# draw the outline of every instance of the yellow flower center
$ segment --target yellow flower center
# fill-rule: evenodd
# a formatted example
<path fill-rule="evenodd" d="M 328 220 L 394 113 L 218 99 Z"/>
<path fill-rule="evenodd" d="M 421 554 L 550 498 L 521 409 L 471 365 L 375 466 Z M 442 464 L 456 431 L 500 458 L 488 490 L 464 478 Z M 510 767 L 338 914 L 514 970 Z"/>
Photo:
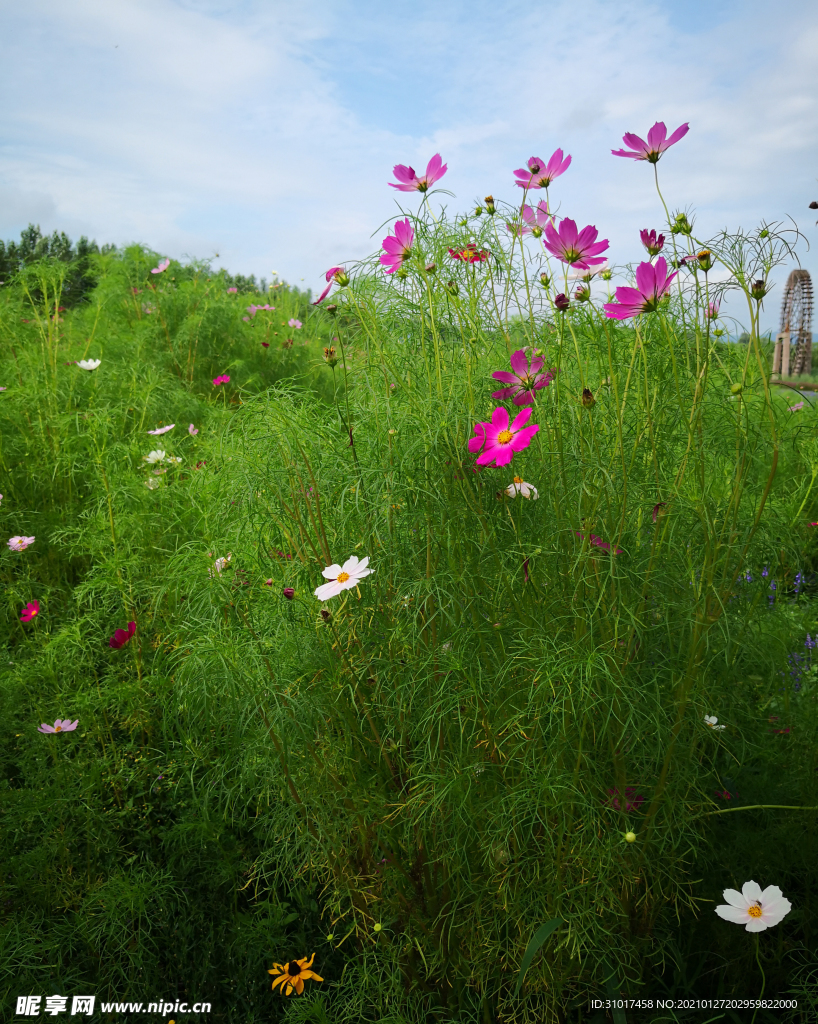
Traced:
<path fill-rule="evenodd" d="M 760 905 L 756 904 L 748 907 L 748 914 L 753 918 L 762 918 L 762 909 Z"/>
<path fill-rule="evenodd" d="M 345 572 L 341 572 L 337 578 L 337 581 L 343 583 L 347 581 L 351 576 Z"/>
<path fill-rule="evenodd" d="M 62 726 L 56 726 L 55 728 L 55 732 L 59 732 L 62 731 Z"/>
<path fill-rule="evenodd" d="M 497 436 L 498 443 L 503 444 L 507 444 L 512 440 L 514 435 L 511 431 L 506 429 L 500 432 Z"/>
<path fill-rule="evenodd" d="M 522 478 L 518 476 L 514 476 L 513 481 L 513 483 L 517 484 L 521 484 L 524 482 Z"/>

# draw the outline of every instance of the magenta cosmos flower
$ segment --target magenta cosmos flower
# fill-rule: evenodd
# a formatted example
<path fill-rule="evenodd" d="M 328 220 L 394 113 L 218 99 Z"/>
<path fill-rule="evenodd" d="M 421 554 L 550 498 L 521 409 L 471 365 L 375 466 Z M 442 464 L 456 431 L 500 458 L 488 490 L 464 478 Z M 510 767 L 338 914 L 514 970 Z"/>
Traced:
<path fill-rule="evenodd" d="M 411 254 L 414 237 L 414 231 L 408 218 L 401 221 L 397 221 L 394 228 L 395 234 L 387 236 L 382 242 L 382 246 L 386 250 L 385 254 L 380 256 L 380 262 L 387 268 L 385 272 L 389 274 L 394 273 L 401 268 L 403 263 Z"/>
<path fill-rule="evenodd" d="M 547 164 L 538 157 L 529 158 L 527 169 L 519 169 L 514 172 L 517 186 L 526 189 L 533 189 L 548 188 L 552 181 L 566 171 L 571 163 L 571 156 L 564 157 L 563 150 L 559 147 L 551 156 Z"/>
<path fill-rule="evenodd" d="M 636 288 L 628 287 L 617 287 L 615 295 L 617 302 L 604 304 L 606 315 L 610 318 L 621 320 L 627 319 L 643 313 L 655 311 L 661 298 L 669 289 L 670 285 L 678 272 L 668 275 L 666 260 L 660 256 L 654 265 L 648 262 L 641 263 L 636 272 Z"/>
<path fill-rule="evenodd" d="M 548 210 L 547 202 L 541 200 L 535 209 L 527 205 L 524 205 L 522 215 L 525 222 L 530 228 L 535 237 L 540 237 L 543 231 L 549 223 L 553 223 L 553 219 Z"/>
<path fill-rule="evenodd" d="M 39 614 L 40 610 L 39 602 L 35 600 L 35 601 L 27 603 L 21 613 L 20 621 L 25 623 L 29 622 Z"/>
<path fill-rule="evenodd" d="M 564 218 L 560 223 L 558 231 L 552 223 L 546 224 L 544 245 L 546 249 L 562 261 L 579 269 L 586 269 L 605 262 L 605 258 L 598 255 L 608 249 L 609 243 L 607 239 L 596 242 L 598 231 L 594 226 L 587 226 L 578 232 L 576 222 L 569 218 Z"/>
<path fill-rule="evenodd" d="M 109 646 L 114 649 L 119 649 L 129 642 L 135 633 L 136 627 L 136 622 L 131 620 L 128 625 L 127 629 L 116 629 L 114 634 L 109 640 Z"/>
<path fill-rule="evenodd" d="M 591 546 L 597 547 L 608 552 L 612 551 L 610 542 L 604 541 L 601 537 L 591 534 L 588 539 Z M 585 534 L 576 531 L 576 535 L 582 540 L 585 540 Z M 617 548 L 612 552 L 616 554 L 622 553 L 622 549 Z"/>
<path fill-rule="evenodd" d="M 226 383 L 230 381 L 229 375 L 220 375 L 213 379 L 212 382 L 213 386 L 219 386 Z"/>
<path fill-rule="evenodd" d="M 447 165 L 443 164 L 440 154 L 435 154 L 428 163 L 425 174 L 419 178 L 412 166 L 394 165 L 393 173 L 398 183 L 389 182 L 389 186 L 405 192 L 418 191 L 424 193 L 437 181 L 444 176 L 447 171 Z"/>
<path fill-rule="evenodd" d="M 45 734 L 51 734 L 70 731 L 74 731 L 77 727 L 78 723 L 78 719 L 72 723 L 69 719 L 62 720 L 57 719 L 52 727 L 44 722 L 38 727 L 38 731 Z"/>
<path fill-rule="evenodd" d="M 668 139 L 666 126 L 664 122 L 656 122 L 648 133 L 647 142 L 635 134 L 627 133 L 623 136 L 623 141 L 629 150 L 612 150 L 612 154 L 637 160 L 645 160 L 654 164 L 658 162 L 662 154 L 670 147 L 682 139 L 687 133 L 689 129 L 689 124 L 685 123 L 675 130 Z"/>
<path fill-rule="evenodd" d="M 19 536 L 14 536 L 9 539 L 7 543 L 10 550 L 15 551 L 23 551 L 35 541 L 35 537 Z"/>
<path fill-rule="evenodd" d="M 656 230 L 647 231 L 647 229 L 640 230 L 640 238 L 643 245 L 651 257 L 658 255 L 664 247 L 665 238 L 663 234 L 657 234 Z"/>
<path fill-rule="evenodd" d="M 516 406 L 531 405 L 535 400 L 535 391 L 549 386 L 557 371 L 552 369 L 544 373 L 539 372 L 545 362 L 541 357 L 533 358 L 530 363 L 524 350 L 519 349 L 510 356 L 512 371 L 494 371 L 492 377 L 510 386 L 492 393 L 492 398 L 503 399 L 511 398 Z"/>
<path fill-rule="evenodd" d="M 342 288 L 349 284 L 349 277 L 344 267 L 331 267 L 326 273 L 325 278 L 327 285 L 319 297 L 311 304 L 316 305 L 320 304 L 329 293 L 334 283 L 338 283 Z"/>
<path fill-rule="evenodd" d="M 493 464 L 497 467 L 506 466 L 512 459 L 514 454 L 523 450 L 529 445 L 534 435 L 539 429 L 538 425 L 525 426 L 532 413 L 531 407 L 522 410 L 509 424 L 509 413 L 504 407 L 498 406 L 493 412 L 491 422 L 480 422 L 474 425 L 475 435 L 469 439 L 468 448 L 473 455 L 482 450 L 475 463 L 480 466 Z"/>

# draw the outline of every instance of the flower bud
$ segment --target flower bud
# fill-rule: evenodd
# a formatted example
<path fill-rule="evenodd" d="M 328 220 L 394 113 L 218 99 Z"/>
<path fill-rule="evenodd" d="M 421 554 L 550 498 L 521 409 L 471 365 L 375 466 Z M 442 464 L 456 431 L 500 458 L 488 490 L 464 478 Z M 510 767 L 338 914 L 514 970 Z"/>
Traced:
<path fill-rule="evenodd" d="M 730 390 L 733 395 L 737 395 L 741 393 L 743 389 L 742 383 L 738 382 L 731 386 Z"/>
<path fill-rule="evenodd" d="M 323 357 L 326 363 L 332 368 L 334 368 L 338 361 L 334 346 L 323 348 Z"/>
<path fill-rule="evenodd" d="M 591 291 L 589 285 L 584 285 L 577 288 L 575 292 L 575 297 L 577 301 L 584 302 L 589 301 L 591 297 Z"/>
<path fill-rule="evenodd" d="M 766 238 L 769 236 L 769 232 L 767 228 L 763 229 L 759 232 L 759 238 Z M 818 208 L 818 204 L 817 203 L 815 208 Z"/>
<path fill-rule="evenodd" d="M 591 390 L 587 387 L 583 389 L 581 399 L 582 405 L 586 408 L 591 408 L 596 404 L 596 400 Z"/>
<path fill-rule="evenodd" d="M 629 830 L 624 837 L 627 843 L 631 843 L 635 842 L 637 837 L 635 833 Z"/>
<path fill-rule="evenodd" d="M 703 271 L 707 272 L 712 267 L 713 263 L 711 254 L 709 250 L 702 250 L 697 254 L 697 258 L 699 265 Z"/>
<path fill-rule="evenodd" d="M 531 229 L 531 232 L 534 238 L 539 238 L 542 236 L 543 232 L 542 228 L 538 225 L 535 224 Z"/>
<path fill-rule="evenodd" d="M 458 284 L 454 281 L 450 279 L 445 286 L 447 291 L 453 296 L 457 296 L 459 293 L 459 289 Z"/>
<path fill-rule="evenodd" d="M 548 289 L 551 283 L 551 279 L 548 273 L 542 272 L 540 275 L 540 283 L 543 288 Z"/>
<path fill-rule="evenodd" d="M 330 304 L 325 307 L 326 312 L 332 316 L 336 316 L 338 308 L 336 304 Z"/>
<path fill-rule="evenodd" d="M 818 209 L 818 201 L 813 201 L 809 203 L 809 208 L 814 210 Z"/>
<path fill-rule="evenodd" d="M 283 589 L 283 595 L 287 600 L 292 601 L 295 595 L 295 588 L 287 587 Z"/>
<path fill-rule="evenodd" d="M 474 216 L 478 217 L 482 216 L 483 212 L 484 212 L 482 207 L 478 205 L 475 209 Z"/>
<path fill-rule="evenodd" d="M 428 274 L 434 274 L 436 271 L 436 264 L 433 262 L 426 265 L 425 270 Z"/>
<path fill-rule="evenodd" d="M 396 277 L 401 280 L 405 280 L 408 276 L 408 271 L 402 264 L 396 273 Z"/>
<path fill-rule="evenodd" d="M 321 609 L 320 612 L 321 617 L 325 623 L 329 623 L 332 621 L 332 617 L 331 612 L 327 609 Z"/>
<path fill-rule="evenodd" d="M 676 215 L 673 225 L 671 227 L 671 232 L 674 234 L 679 234 L 690 235 L 692 231 L 692 226 L 685 213 L 680 213 Z"/>
<path fill-rule="evenodd" d="M 766 281 L 759 279 L 752 283 L 751 292 L 752 297 L 758 301 L 762 300 L 767 293 L 768 290 L 766 286 Z"/>
<path fill-rule="evenodd" d="M 606 268 L 601 272 L 601 276 L 603 280 L 609 281 L 612 277 L 612 271 L 610 268 Z"/>
<path fill-rule="evenodd" d="M 493 196 L 489 195 L 485 197 L 486 211 L 489 215 L 493 215 L 496 209 L 495 206 Z"/>
<path fill-rule="evenodd" d="M 570 304 L 569 298 L 565 294 L 561 293 L 554 298 L 554 306 L 558 311 L 563 312 L 569 308 Z"/>
<path fill-rule="evenodd" d="M 717 328 L 713 333 L 715 337 L 720 337 L 724 335 L 725 331 L 721 328 Z"/>
<path fill-rule="evenodd" d="M 337 271 L 333 276 L 334 279 L 339 286 L 344 287 L 349 286 L 350 280 L 345 270 L 342 268 Z"/>
<path fill-rule="evenodd" d="M 376 923 L 374 926 L 374 931 L 376 934 L 381 932 L 383 929 L 383 927 L 381 923 Z"/>

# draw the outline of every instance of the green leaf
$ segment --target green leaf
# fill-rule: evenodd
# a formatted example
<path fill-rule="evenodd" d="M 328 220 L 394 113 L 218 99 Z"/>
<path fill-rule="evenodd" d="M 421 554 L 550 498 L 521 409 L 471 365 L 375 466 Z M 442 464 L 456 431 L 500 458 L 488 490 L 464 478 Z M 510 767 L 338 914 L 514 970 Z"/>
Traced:
<path fill-rule="evenodd" d="M 559 918 L 554 918 L 539 927 L 529 941 L 521 963 L 514 997 L 518 996 L 526 973 L 538 951 L 553 932 L 564 922 Z"/>

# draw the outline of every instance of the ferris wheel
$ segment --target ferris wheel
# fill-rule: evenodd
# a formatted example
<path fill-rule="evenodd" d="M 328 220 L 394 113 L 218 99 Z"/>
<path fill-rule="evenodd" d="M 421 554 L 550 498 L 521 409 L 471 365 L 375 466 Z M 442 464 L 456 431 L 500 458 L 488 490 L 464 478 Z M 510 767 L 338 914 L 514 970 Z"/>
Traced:
<path fill-rule="evenodd" d="M 813 297 L 812 285 L 809 273 L 801 268 L 791 272 L 787 280 L 784 292 L 780 325 L 775 347 L 773 371 L 787 377 L 791 371 L 790 365 L 792 356 L 792 373 L 798 375 L 811 373 L 812 365 L 812 329 Z"/>

